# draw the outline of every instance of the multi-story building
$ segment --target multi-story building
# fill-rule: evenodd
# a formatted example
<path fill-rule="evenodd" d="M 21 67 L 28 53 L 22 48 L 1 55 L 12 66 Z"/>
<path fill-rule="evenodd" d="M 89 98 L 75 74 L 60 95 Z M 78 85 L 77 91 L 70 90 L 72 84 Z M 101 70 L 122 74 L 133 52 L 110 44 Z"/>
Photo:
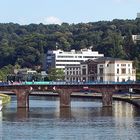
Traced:
<path fill-rule="evenodd" d="M 93 59 L 105 56 L 103 54 L 99 54 L 97 51 L 93 51 L 90 49 L 83 49 L 79 51 L 71 50 L 70 52 L 66 52 L 61 50 L 49 51 L 48 52 L 46 55 L 45 63 L 44 67 L 46 71 L 47 71 L 52 68 L 60 68 L 64 70 L 65 70 L 66 65 L 67 66 L 74 66 L 81 65 L 79 64 L 83 61 L 85 61 L 89 59 Z"/>
<path fill-rule="evenodd" d="M 75 82 L 81 81 L 81 70 L 80 65 L 76 65 L 74 66 L 66 66 L 65 69 L 65 79 L 66 81 Z"/>
<path fill-rule="evenodd" d="M 81 70 L 81 76 L 80 74 L 81 81 L 98 81 L 109 82 L 109 81 L 113 82 L 117 82 L 130 81 L 128 80 L 135 81 L 136 79 L 136 72 L 134 68 L 133 67 L 133 62 L 131 61 L 118 59 L 114 58 L 113 58 L 104 57 L 93 60 L 89 60 L 80 64 L 82 65 L 80 66 Z"/>
<path fill-rule="evenodd" d="M 87 82 L 93 81 L 97 81 L 97 67 L 98 63 L 96 58 L 95 60 L 90 60 L 90 59 L 86 61 L 81 63 L 80 67 L 81 73 L 80 71 L 81 74 L 80 79 L 81 77 L 81 81 L 89 81 Z"/>
<path fill-rule="evenodd" d="M 137 43 L 137 41 L 140 41 L 140 35 L 132 35 L 132 39 L 134 43 Z"/>
<path fill-rule="evenodd" d="M 130 81 L 135 81 L 136 79 L 136 72 L 134 68 L 133 67 L 133 62 L 131 61 L 118 59 L 112 58 L 103 58 L 103 60 L 99 59 L 99 62 L 97 66 L 97 73 L 98 77 L 97 80 L 100 81 L 108 81 L 119 82 L 128 81 L 132 80 Z"/>

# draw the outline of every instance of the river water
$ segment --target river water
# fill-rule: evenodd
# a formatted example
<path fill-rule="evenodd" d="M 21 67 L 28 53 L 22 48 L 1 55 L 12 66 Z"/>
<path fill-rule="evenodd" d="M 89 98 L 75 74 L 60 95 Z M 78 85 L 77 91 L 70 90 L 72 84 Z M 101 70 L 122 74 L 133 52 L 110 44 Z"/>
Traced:
<path fill-rule="evenodd" d="M 16 109 L 16 97 L 13 95 L 11 103 L 5 106 L 0 113 L 0 140 L 140 140 L 140 109 L 134 107 L 134 106 L 124 102 L 116 101 L 113 102 L 113 108 L 102 108 L 101 100 L 72 98 L 71 108 L 67 109 L 59 109 L 59 98 L 55 97 L 46 97 L 30 96 L 30 108 L 29 112 L 23 109 Z"/>

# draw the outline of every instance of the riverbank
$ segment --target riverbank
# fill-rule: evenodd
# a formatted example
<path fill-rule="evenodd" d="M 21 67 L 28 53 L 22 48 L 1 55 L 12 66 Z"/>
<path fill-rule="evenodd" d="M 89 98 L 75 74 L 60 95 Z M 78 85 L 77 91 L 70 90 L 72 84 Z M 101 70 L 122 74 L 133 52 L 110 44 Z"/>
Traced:
<path fill-rule="evenodd" d="M 11 98 L 9 95 L 4 94 L 0 93 L 0 100 L 2 101 L 2 105 L 4 105 L 10 102 Z"/>

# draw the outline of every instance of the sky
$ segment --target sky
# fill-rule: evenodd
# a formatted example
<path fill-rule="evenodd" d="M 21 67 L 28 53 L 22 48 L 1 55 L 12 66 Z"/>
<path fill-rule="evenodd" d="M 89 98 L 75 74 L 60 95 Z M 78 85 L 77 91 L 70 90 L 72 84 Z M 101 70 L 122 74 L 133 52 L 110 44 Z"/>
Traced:
<path fill-rule="evenodd" d="M 138 12 L 140 12 L 140 0 L 0 0 L 0 23 L 7 23 L 11 22 L 16 23 L 23 25 L 27 25 L 33 23 L 37 24 L 41 23 L 46 24 L 60 24 L 64 22 L 71 24 L 74 23 L 84 23 L 100 21 L 110 21 L 114 19 L 135 19 L 137 15 Z"/>

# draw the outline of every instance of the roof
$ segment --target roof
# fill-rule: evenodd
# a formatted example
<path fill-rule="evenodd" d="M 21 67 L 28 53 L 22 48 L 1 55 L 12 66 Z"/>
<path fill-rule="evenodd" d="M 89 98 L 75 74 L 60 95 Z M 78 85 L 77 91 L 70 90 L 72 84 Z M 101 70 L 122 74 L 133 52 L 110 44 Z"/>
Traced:
<path fill-rule="evenodd" d="M 93 59 L 95 60 L 90 59 L 86 61 L 82 62 L 82 64 L 90 63 L 94 62 L 92 63 L 103 63 L 107 61 L 112 62 L 120 61 L 118 62 L 122 61 L 120 62 L 131 62 L 133 61 L 121 59 L 119 58 L 105 57 L 100 57 L 96 59 Z"/>

